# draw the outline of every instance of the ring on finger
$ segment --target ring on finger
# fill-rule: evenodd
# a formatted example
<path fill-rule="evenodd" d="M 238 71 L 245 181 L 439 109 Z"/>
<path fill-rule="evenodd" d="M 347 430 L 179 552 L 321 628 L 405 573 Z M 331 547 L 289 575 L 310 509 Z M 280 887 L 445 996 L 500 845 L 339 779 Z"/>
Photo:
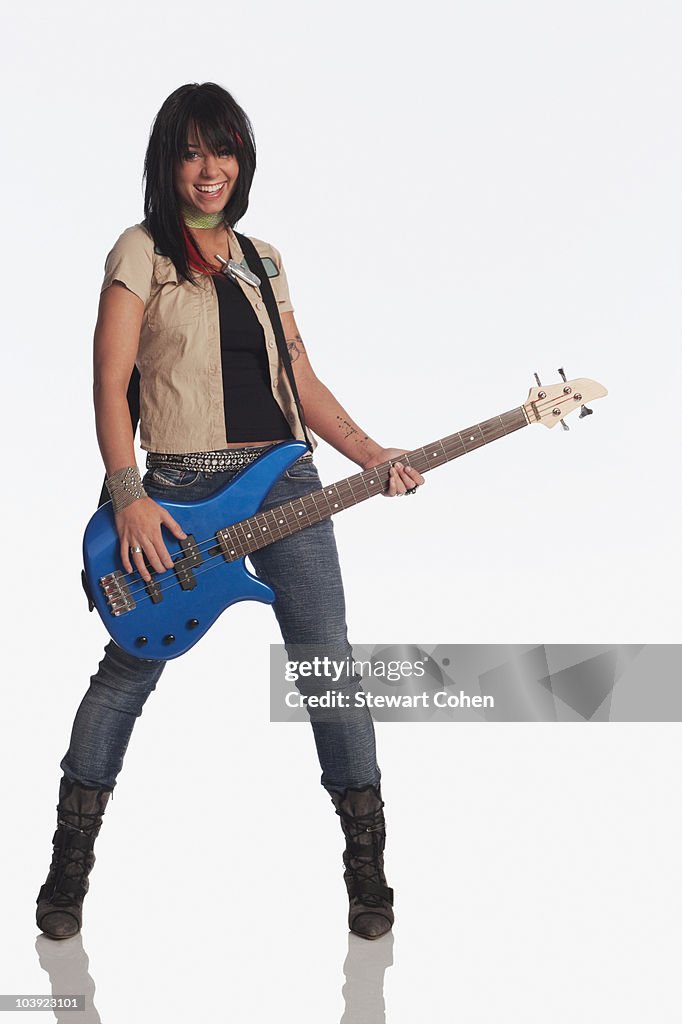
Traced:
<path fill-rule="evenodd" d="M 130 552 L 134 554 L 141 554 L 143 550 L 142 547 L 138 546 L 131 546 L 130 548 Z"/>
<path fill-rule="evenodd" d="M 415 494 L 417 491 L 417 486 L 419 485 L 414 485 L 411 489 L 407 489 L 405 493 L 409 495 Z"/>

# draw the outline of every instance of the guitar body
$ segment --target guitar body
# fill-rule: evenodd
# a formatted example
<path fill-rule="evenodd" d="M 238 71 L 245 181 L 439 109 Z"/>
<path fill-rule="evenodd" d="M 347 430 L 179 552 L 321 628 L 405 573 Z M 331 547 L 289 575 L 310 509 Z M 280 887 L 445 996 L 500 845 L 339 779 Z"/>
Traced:
<path fill-rule="evenodd" d="M 173 560 L 183 563 L 182 581 L 175 569 L 153 575 L 151 592 L 137 572 L 124 575 L 120 560 L 120 545 L 111 502 L 102 505 L 88 522 L 83 541 L 84 566 L 91 599 L 111 636 L 122 649 L 138 658 L 167 660 L 180 656 L 198 641 L 227 607 L 247 599 L 273 604 L 275 593 L 247 569 L 244 557 L 228 562 L 219 550 L 216 535 L 218 530 L 254 516 L 277 480 L 308 449 L 302 441 L 291 441 L 275 445 L 208 499 L 191 502 L 155 500 L 177 520 L 196 545 L 199 561 L 186 557 L 193 552 L 164 529 L 164 541 Z M 112 609 L 118 602 L 122 606 L 116 615 Z"/>

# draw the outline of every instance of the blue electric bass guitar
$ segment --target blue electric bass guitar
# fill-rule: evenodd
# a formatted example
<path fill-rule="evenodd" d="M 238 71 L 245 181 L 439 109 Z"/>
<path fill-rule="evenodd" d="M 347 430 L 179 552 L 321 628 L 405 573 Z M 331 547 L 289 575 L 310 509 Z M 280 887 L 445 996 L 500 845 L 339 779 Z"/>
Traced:
<path fill-rule="evenodd" d="M 188 537 L 180 542 L 164 529 L 164 538 L 174 563 L 173 569 L 154 574 L 147 584 L 136 571 L 126 574 L 121 567 L 118 539 L 111 502 L 102 505 L 88 523 L 83 542 L 86 592 L 114 641 L 131 655 L 151 659 L 174 659 L 187 651 L 201 638 L 224 610 L 238 601 L 251 600 L 272 603 L 276 599 L 273 590 L 249 571 L 244 561 L 249 554 L 384 491 L 390 464 L 376 466 L 266 512 L 259 511 L 275 481 L 307 450 L 304 442 L 290 441 L 273 446 L 208 499 L 192 502 L 158 500 L 182 526 Z M 550 428 L 577 408 L 583 417 L 591 412 L 584 403 L 608 394 L 603 386 L 587 378 L 531 389 L 527 400 L 522 406 L 405 454 L 404 461 L 423 473 L 532 423 L 543 423 Z"/>

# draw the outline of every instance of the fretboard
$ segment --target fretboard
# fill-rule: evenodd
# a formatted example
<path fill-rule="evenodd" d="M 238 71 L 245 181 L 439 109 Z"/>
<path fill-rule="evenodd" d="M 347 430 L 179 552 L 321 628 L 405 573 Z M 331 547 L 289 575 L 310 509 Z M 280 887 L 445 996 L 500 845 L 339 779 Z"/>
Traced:
<path fill-rule="evenodd" d="M 235 560 L 308 527 L 367 499 L 383 493 L 387 484 L 390 463 L 386 462 L 310 493 L 305 496 L 226 527 L 218 531 L 217 538 L 224 556 L 230 560 Z M 398 460 L 416 469 L 422 474 L 520 429 L 529 423 L 523 407 L 519 407 L 407 453 Z"/>

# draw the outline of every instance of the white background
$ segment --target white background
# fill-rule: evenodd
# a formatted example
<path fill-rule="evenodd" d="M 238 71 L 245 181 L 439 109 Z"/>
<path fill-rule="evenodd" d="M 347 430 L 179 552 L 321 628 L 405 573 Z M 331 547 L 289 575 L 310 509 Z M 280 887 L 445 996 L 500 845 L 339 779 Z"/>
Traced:
<path fill-rule="evenodd" d="M 273 242 L 283 252 L 299 326 L 316 370 L 365 429 L 383 444 L 414 447 L 523 403 L 535 369 L 548 384 L 562 364 L 570 377 L 591 376 L 610 389 L 588 420 L 570 419 L 570 433 L 535 426 L 435 472 L 415 499 L 371 502 L 337 521 L 352 639 L 365 643 L 650 643 L 679 641 L 678 450 L 680 214 L 680 13 L 675 2 L 400 4 L 185 4 L 157 3 L 26 5 L 10 14 L 3 66 L 4 502 L 3 877 L 3 993 L 51 991 L 34 950 L 33 900 L 49 862 L 58 778 L 73 715 L 101 654 L 103 628 L 85 609 L 79 579 L 81 534 L 103 477 L 91 408 L 91 340 L 105 255 L 122 229 L 142 219 L 142 161 L 152 119 L 165 97 L 183 82 L 215 80 L 232 91 L 254 122 L 260 164 L 241 231 Z M 387 1021 L 546 1021 L 639 1019 L 655 998 L 657 1022 L 678 1020 L 673 981 L 680 950 L 679 726 L 380 725 L 377 730 L 389 829 L 388 878 L 397 891 L 394 963 L 386 978 Z M 346 934 L 338 823 L 322 789 L 309 727 L 268 724 L 268 644 L 278 639 L 274 618 L 264 606 L 245 604 L 230 612 L 193 652 L 168 668 L 138 725 L 98 845 L 83 934 L 103 1020 L 243 1019 L 340 1019 Z M 316 460 L 325 481 L 348 475 L 352 465 L 322 444 Z M 371 975 L 387 943 L 359 950 Z"/>

